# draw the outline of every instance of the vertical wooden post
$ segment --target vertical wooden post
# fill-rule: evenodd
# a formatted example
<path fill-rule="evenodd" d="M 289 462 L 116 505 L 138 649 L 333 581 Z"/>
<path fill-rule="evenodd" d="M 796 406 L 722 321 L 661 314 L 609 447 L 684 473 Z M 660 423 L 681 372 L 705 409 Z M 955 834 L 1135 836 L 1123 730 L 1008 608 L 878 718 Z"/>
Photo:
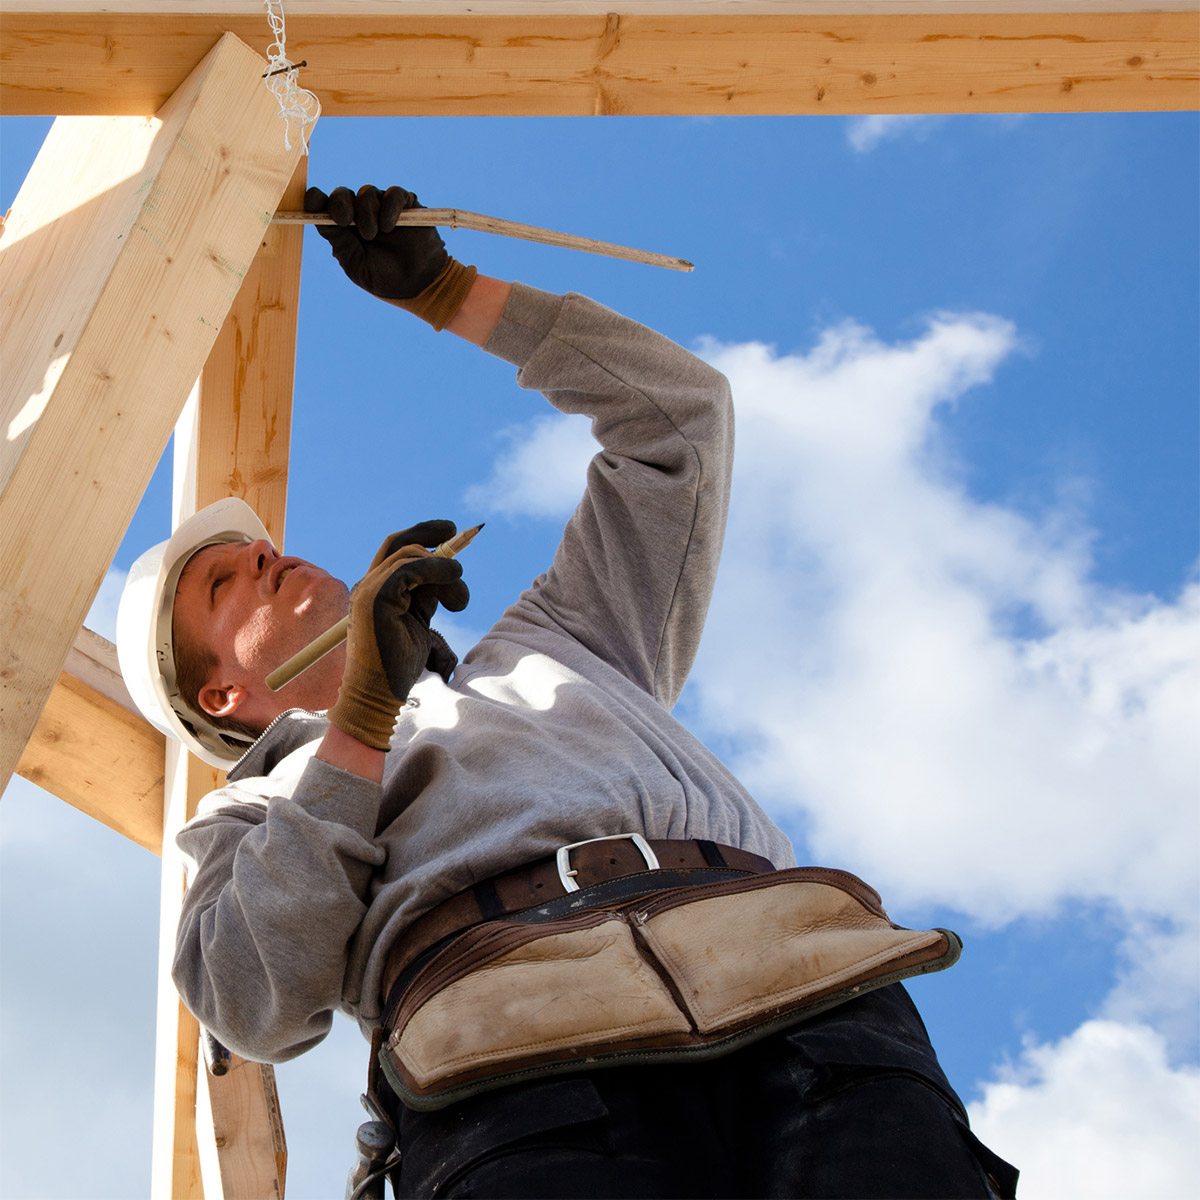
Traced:
<path fill-rule="evenodd" d="M 277 545 L 282 545 L 286 507 L 287 472 L 303 229 L 274 227 L 267 230 L 175 430 L 173 528 L 202 507 L 228 495 L 240 495 L 259 512 Z M 184 880 L 173 837 L 193 814 L 200 797 L 220 783 L 219 774 L 173 745 L 168 755 L 164 828 L 158 1063 L 156 1071 L 154 1200 L 197 1197 L 275 1200 L 283 1196 L 286 1171 L 286 1146 L 272 1068 L 235 1057 L 227 1075 L 212 1078 L 198 1058 L 198 1026 L 178 1001 L 170 976 Z M 297 165 L 281 202 L 301 206 L 306 178 L 306 159 Z"/>
<path fill-rule="evenodd" d="M 217 772 L 188 754 L 180 744 L 168 738 L 166 753 L 164 832 L 160 908 L 160 939 L 151 1200 L 204 1200 L 197 1135 L 196 1113 L 199 1025 L 182 1004 L 171 978 L 171 967 L 184 889 L 184 871 L 173 837 L 194 812 L 198 800 L 215 786 Z"/>
<path fill-rule="evenodd" d="M 258 252 L 206 362 L 200 381 L 196 503 L 199 508 L 230 495 L 242 498 L 258 513 L 278 549 L 283 547 L 287 494 L 287 481 L 303 236 L 303 228 L 273 224 L 265 233 Z M 302 208 L 308 159 L 300 159 L 281 199 L 281 207 Z"/>
<path fill-rule="evenodd" d="M 177 834 L 196 811 L 199 800 L 221 782 L 221 774 L 189 754 L 181 744 L 168 737 L 166 744 L 160 912 L 154 1120 L 152 1154 L 152 1200 L 204 1200 L 196 1113 L 198 1072 L 199 1024 L 181 1003 L 171 976 L 178 927 L 186 883 L 183 860 L 174 842 Z M 175 430 L 172 523 L 173 529 L 195 512 L 196 440 L 199 387 L 193 389 Z"/>

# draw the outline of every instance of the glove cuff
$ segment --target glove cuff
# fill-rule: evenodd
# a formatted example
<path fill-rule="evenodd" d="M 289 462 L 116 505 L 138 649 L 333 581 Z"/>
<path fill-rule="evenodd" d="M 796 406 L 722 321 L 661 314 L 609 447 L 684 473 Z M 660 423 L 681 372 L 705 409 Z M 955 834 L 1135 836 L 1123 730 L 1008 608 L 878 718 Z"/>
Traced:
<path fill-rule="evenodd" d="M 374 749 L 388 751 L 400 708 L 391 697 L 384 701 L 375 691 L 359 687 L 347 676 L 343 680 L 337 701 L 326 713 L 330 722 L 352 737 Z"/>
<path fill-rule="evenodd" d="M 434 280 L 416 296 L 408 299 L 394 299 L 390 302 L 432 325 L 436 331 L 441 331 L 454 317 L 462 306 L 477 276 L 477 269 L 473 266 L 465 266 L 451 257 L 446 265 Z"/>

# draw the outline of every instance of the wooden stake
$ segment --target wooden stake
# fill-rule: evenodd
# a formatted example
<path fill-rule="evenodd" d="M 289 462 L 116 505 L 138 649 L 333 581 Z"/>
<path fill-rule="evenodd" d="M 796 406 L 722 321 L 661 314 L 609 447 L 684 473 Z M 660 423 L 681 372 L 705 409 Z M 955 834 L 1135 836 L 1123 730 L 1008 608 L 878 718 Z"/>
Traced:
<path fill-rule="evenodd" d="M 454 208 L 424 208 L 407 210 L 398 216 L 397 225 L 420 226 L 442 226 L 454 229 L 461 228 L 613 257 L 684 272 L 691 272 L 695 265 L 681 258 L 623 246 Z M 336 223 L 328 213 L 311 213 L 281 210 L 274 214 L 273 222 L 331 225 Z"/>

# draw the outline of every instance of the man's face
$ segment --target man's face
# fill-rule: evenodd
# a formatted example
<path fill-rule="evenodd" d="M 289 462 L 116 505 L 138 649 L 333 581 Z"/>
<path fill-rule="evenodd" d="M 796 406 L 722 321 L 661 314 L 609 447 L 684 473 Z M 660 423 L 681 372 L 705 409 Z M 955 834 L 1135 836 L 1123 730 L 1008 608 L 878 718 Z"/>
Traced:
<path fill-rule="evenodd" d="M 174 621 L 175 637 L 208 649 L 219 662 L 199 696 L 201 708 L 213 715 L 236 715 L 243 720 L 264 725 L 288 707 L 325 709 L 336 700 L 344 664 L 344 647 L 329 654 L 275 694 L 265 685 L 266 676 L 348 612 L 348 590 L 343 583 L 314 565 L 296 557 L 281 557 L 268 541 L 211 545 L 195 553 L 184 568 L 176 590 Z"/>

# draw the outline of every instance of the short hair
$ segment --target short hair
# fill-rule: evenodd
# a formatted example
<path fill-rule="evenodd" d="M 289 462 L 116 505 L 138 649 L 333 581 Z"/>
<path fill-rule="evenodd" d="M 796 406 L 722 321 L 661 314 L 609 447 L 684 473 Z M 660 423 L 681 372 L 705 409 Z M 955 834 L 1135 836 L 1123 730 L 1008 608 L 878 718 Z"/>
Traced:
<path fill-rule="evenodd" d="M 199 703 L 199 693 L 219 664 L 219 660 L 210 648 L 196 641 L 190 641 L 181 636 L 178 624 L 172 620 L 172 641 L 177 690 L 185 703 L 197 713 L 203 713 L 210 724 L 219 730 L 256 739 L 264 729 L 240 719 L 236 715 L 216 716 L 206 713 Z"/>

